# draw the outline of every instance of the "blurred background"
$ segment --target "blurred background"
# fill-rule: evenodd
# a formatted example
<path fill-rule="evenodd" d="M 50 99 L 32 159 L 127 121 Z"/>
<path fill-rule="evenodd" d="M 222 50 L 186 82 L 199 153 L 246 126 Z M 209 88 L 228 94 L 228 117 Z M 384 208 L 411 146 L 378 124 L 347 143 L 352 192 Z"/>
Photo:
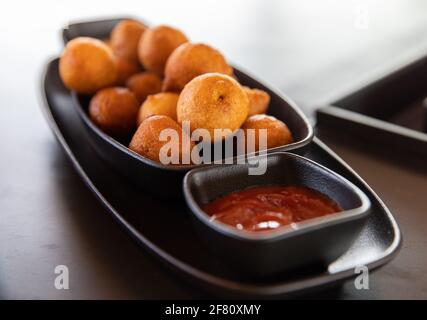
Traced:
<path fill-rule="evenodd" d="M 164 0 L 116 1 L 88 1 L 82 0 L 64 1 L 24 1 L 18 0 L 3 6 L 0 12 L 0 29 L 1 41 L 0 62 L 2 70 L 0 83 L 13 82 L 14 93 L 22 93 L 22 87 L 34 88 L 44 62 L 50 57 L 59 54 L 61 47 L 59 29 L 70 21 L 117 16 L 134 16 L 153 24 L 171 24 L 181 29 L 194 41 L 206 42 L 220 49 L 230 61 L 250 71 L 255 75 L 281 89 L 309 111 L 309 107 L 327 101 L 333 97 L 349 90 L 368 79 L 376 77 L 389 68 L 411 57 L 427 50 L 427 2 L 422 0 L 260 0 L 239 0 L 225 1 L 203 0 L 168 1 Z M 5 86 L 0 86 L 1 96 L 9 95 L 13 92 L 5 92 Z"/>

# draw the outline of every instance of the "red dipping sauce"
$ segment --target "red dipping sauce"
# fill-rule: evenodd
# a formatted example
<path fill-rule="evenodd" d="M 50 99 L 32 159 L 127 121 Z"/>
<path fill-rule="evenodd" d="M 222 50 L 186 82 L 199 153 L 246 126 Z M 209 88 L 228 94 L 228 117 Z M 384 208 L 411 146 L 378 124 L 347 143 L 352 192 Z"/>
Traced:
<path fill-rule="evenodd" d="M 342 211 L 338 204 L 323 194 L 310 188 L 297 186 L 263 186 L 250 188 L 240 191 L 234 192 L 219 198 L 204 206 L 203 210 L 210 216 L 212 221 L 219 221 L 234 227 L 240 230 L 255 231 L 260 231 L 273 230 L 288 225 L 302 221 Z"/>

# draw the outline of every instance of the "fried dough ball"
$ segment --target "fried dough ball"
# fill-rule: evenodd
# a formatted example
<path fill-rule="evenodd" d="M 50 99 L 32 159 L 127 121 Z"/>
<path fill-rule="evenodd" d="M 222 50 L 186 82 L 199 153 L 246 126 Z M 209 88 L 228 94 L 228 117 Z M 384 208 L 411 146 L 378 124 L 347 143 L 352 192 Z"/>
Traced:
<path fill-rule="evenodd" d="M 262 114 L 266 113 L 270 101 L 270 97 L 268 93 L 262 90 L 258 89 L 252 89 L 248 87 L 244 87 L 244 89 L 247 94 L 249 98 L 250 103 L 249 106 L 249 112 L 248 116 L 251 116 L 257 114 Z"/>
<path fill-rule="evenodd" d="M 179 30 L 165 25 L 162 25 L 146 30 L 140 40 L 138 50 L 139 61 L 143 64 L 146 70 L 154 72 L 160 76 L 163 76 L 166 62 L 171 53 L 182 44 L 188 41 L 187 37 Z"/>
<path fill-rule="evenodd" d="M 93 93 L 102 88 L 115 84 L 117 74 L 116 65 L 116 61 L 112 51 L 105 43 L 100 40 L 87 37 L 78 37 L 68 42 L 60 58 L 59 65 L 59 70 L 60 76 L 63 82 L 68 89 L 77 91 L 79 93 L 88 94 Z"/>
<path fill-rule="evenodd" d="M 241 126 L 247 117 L 249 108 L 249 98 L 238 82 L 231 77 L 223 74 L 215 73 L 208 73 L 197 77 L 190 81 L 185 87 L 180 95 L 177 106 L 177 116 L 178 122 L 189 121 L 191 131 L 200 128 L 207 129 L 211 136 L 211 141 L 216 141 L 221 140 L 214 136 L 214 129 L 228 129 L 233 132 Z M 222 138 L 227 138 L 227 134 Z"/>
<path fill-rule="evenodd" d="M 197 76 L 207 73 L 220 73 L 228 75 L 233 75 L 233 69 L 228 64 L 222 54 L 217 50 L 209 46 L 204 44 L 184 43 L 174 50 L 167 60 L 165 70 L 165 77 L 163 85 L 163 91 L 174 91 L 178 92 L 182 90 L 187 83 Z"/>
<path fill-rule="evenodd" d="M 139 104 L 133 93 L 129 89 L 120 87 L 112 87 L 98 91 L 95 96 L 91 99 L 89 107 L 89 114 L 92 121 L 106 133 L 112 136 L 119 138 L 125 137 L 131 134 L 135 128 L 135 125 Z"/>
<path fill-rule="evenodd" d="M 129 60 L 133 62 L 138 62 L 138 44 L 141 36 L 147 28 L 143 24 L 137 21 L 133 20 L 123 20 L 116 25 L 112 31 L 110 39 L 112 48 L 114 53 L 117 57 Z"/>
<path fill-rule="evenodd" d="M 255 129 L 255 149 L 256 151 L 260 150 L 259 141 L 259 129 L 267 129 L 267 149 L 285 145 L 293 142 L 293 138 L 291 133 L 289 129 L 286 124 L 272 116 L 267 115 L 263 114 L 258 114 L 250 117 L 246 120 L 242 127 L 245 132 L 246 137 L 248 137 L 247 129 Z"/>
<path fill-rule="evenodd" d="M 126 59 L 121 58 L 117 58 L 116 60 L 117 68 L 117 85 L 124 86 L 129 78 L 133 75 L 138 73 L 141 72 L 141 68 L 139 64 Z"/>
<path fill-rule="evenodd" d="M 177 116 L 176 112 L 179 95 L 175 93 L 162 92 L 154 95 L 149 95 L 144 102 L 140 108 L 137 119 L 137 126 L 141 123 L 146 119 L 154 115 L 163 115 L 168 116 L 174 120 L 177 121 Z"/>
<path fill-rule="evenodd" d="M 162 80 L 159 76 L 154 73 L 148 72 L 141 72 L 130 77 L 126 83 L 126 85 L 135 95 L 141 104 L 145 100 L 147 96 L 161 92 L 162 84 Z"/>
<path fill-rule="evenodd" d="M 182 132 L 182 128 L 178 124 L 178 123 L 168 116 L 159 115 L 150 117 L 141 123 L 133 137 L 128 148 L 141 155 L 155 161 L 160 162 L 162 147 L 166 144 L 174 141 L 178 143 L 172 145 L 173 152 L 179 156 L 179 163 L 184 164 L 191 164 L 189 163 L 182 163 L 184 154 L 190 159 L 190 152 L 194 146 L 194 142 L 190 141 L 190 137 L 185 133 Z M 178 141 L 173 140 L 161 141 L 160 136 L 163 129 L 174 129 L 178 134 Z M 189 144 L 189 148 L 183 147 L 183 134 L 185 134 L 186 140 Z"/>

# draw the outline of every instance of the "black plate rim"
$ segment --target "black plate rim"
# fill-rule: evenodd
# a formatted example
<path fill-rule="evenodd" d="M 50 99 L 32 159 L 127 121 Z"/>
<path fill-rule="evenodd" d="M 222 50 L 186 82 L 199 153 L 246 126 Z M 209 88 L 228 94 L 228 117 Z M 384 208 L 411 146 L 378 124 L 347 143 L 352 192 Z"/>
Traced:
<path fill-rule="evenodd" d="M 347 121 L 356 123 L 364 126 L 379 129 L 400 136 L 412 139 L 422 143 L 427 143 L 427 134 L 418 131 L 413 129 L 408 128 L 366 115 L 331 104 L 320 108 L 316 112 L 317 114 L 321 114 L 326 116 L 344 120 Z"/>
<path fill-rule="evenodd" d="M 41 75 L 40 87 L 38 97 L 40 108 L 51 130 L 70 161 L 75 170 L 89 189 L 107 210 L 107 211 L 133 239 L 161 262 L 177 273 L 194 282 L 197 281 L 205 286 L 214 287 L 218 289 L 243 295 L 253 295 L 261 297 L 283 296 L 296 293 L 345 280 L 354 277 L 354 272 L 350 269 L 339 271 L 335 273 L 325 273 L 297 281 L 266 285 L 262 286 L 238 282 L 222 278 L 197 269 L 177 259 L 157 246 L 142 235 L 125 220 L 120 215 L 96 187 L 85 172 L 74 155 L 63 135 L 51 112 L 51 108 L 48 103 L 45 88 L 47 72 L 50 66 L 57 58 L 54 57 L 47 60 L 43 67 Z M 380 258 L 365 265 L 372 271 L 392 260 L 398 252 L 401 246 L 402 240 L 401 233 L 396 221 L 388 209 L 382 201 L 364 181 L 340 158 L 328 147 L 316 137 L 313 137 L 313 143 L 317 144 L 334 157 L 360 181 L 372 194 L 377 200 L 382 207 L 394 230 L 395 237 L 391 245 L 385 250 Z"/>
<path fill-rule="evenodd" d="M 62 28 L 61 35 L 62 35 L 62 39 L 64 43 L 70 40 L 70 37 L 68 33 L 71 26 L 76 25 L 95 22 L 106 22 L 114 20 L 119 20 L 130 19 L 137 20 L 141 22 L 145 25 L 147 26 L 151 23 L 147 23 L 147 20 L 143 19 L 141 19 L 138 17 L 130 15 L 118 16 L 112 16 L 106 15 L 108 16 L 101 17 L 97 17 L 81 19 L 71 20 Z"/>

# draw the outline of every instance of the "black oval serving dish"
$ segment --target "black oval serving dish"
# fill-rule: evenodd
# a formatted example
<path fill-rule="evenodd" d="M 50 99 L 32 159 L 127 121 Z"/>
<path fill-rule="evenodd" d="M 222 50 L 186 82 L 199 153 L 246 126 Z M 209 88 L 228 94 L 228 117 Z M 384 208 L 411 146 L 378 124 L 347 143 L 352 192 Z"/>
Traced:
<path fill-rule="evenodd" d="M 101 157 L 105 160 L 114 168 L 150 192 L 165 196 L 180 196 L 182 179 L 186 173 L 198 165 L 167 166 L 148 159 L 128 149 L 126 145 L 128 141 L 120 142 L 110 137 L 93 124 L 87 113 L 90 97 L 80 95 L 72 93 L 74 104 L 88 134 L 90 142 Z M 306 117 L 290 99 L 270 87 L 264 85 L 246 73 L 235 68 L 234 72 L 240 83 L 249 87 L 262 89 L 269 93 L 271 99 L 268 114 L 272 115 L 286 123 L 293 135 L 294 142 L 287 145 L 267 150 L 267 152 L 292 150 L 308 144 L 313 139 L 313 130 Z M 63 30 L 64 43 L 78 36 L 89 36 L 102 39 L 108 37 L 112 29 L 121 19 L 106 20 L 72 24 Z"/>
<path fill-rule="evenodd" d="M 282 298 L 338 283 L 355 276 L 355 268 L 361 265 L 368 267 L 370 272 L 390 261 L 397 253 L 401 243 L 401 236 L 399 228 L 391 213 L 370 187 L 342 160 L 317 138 L 305 147 L 292 151 L 316 162 L 338 173 L 361 189 L 368 197 L 371 203 L 371 212 L 367 217 L 366 223 L 350 248 L 340 257 L 325 267 L 310 268 L 304 267 L 296 272 L 284 272 L 256 280 L 244 278 L 239 274 L 223 266 L 223 262 L 202 243 L 196 233 L 190 216 L 186 214 L 187 208 L 183 201 L 162 201 L 148 195 L 106 164 L 87 143 L 81 143 L 86 140 L 85 129 L 73 105 L 69 91 L 63 86 L 58 73 L 58 58 L 48 64 L 43 74 L 42 85 L 42 101 L 40 105 L 50 127 L 71 163 L 88 187 L 111 215 L 135 241 L 171 270 L 193 284 L 205 289 L 217 296 L 248 298 Z"/>
<path fill-rule="evenodd" d="M 248 175 L 249 163 L 244 164 L 213 166 L 195 169 L 185 175 L 183 187 L 185 198 L 199 230 L 199 234 L 220 258 L 235 269 L 250 275 L 263 276 L 311 265 L 320 265 L 327 266 L 345 252 L 351 245 L 361 230 L 370 210 L 370 201 L 360 189 L 346 179 L 330 170 L 310 160 L 298 155 L 282 152 L 268 154 L 265 159 L 268 168 L 264 175 Z M 334 200 L 344 211 L 297 223 L 293 226 L 286 226 L 273 230 L 262 232 L 251 232 L 240 230 L 225 224 L 211 220 L 202 207 L 217 198 L 238 190 L 261 185 L 295 185 L 308 187 L 318 191 Z"/>
<path fill-rule="evenodd" d="M 133 153 L 123 144 L 113 139 L 98 129 L 87 116 L 88 97 L 79 96 L 66 90 L 58 76 L 58 61 L 54 60 L 49 66 L 44 79 L 45 113 L 53 131 L 79 173 L 87 184 L 109 211 L 133 238 L 169 266 L 195 283 L 218 293 L 253 297 L 282 296 L 345 279 L 354 275 L 353 269 L 361 264 L 373 269 L 390 260 L 397 251 L 400 243 L 400 232 L 391 214 L 369 187 L 344 163 L 317 139 L 312 143 L 313 131 L 306 118 L 291 101 L 258 82 L 245 73 L 235 70 L 237 76 L 242 84 L 265 90 L 272 96 L 269 113 L 287 123 L 295 138 L 295 143 L 270 150 L 267 157 L 272 163 L 264 176 L 236 176 L 244 166 L 206 166 L 164 166 Z M 263 239 L 253 239 L 222 227 L 206 224 L 207 218 L 198 206 L 211 197 L 248 186 L 250 181 L 260 185 L 260 179 L 270 184 L 276 182 L 280 184 L 302 182 L 330 196 L 347 210 L 342 215 L 304 223 L 299 230 L 282 230 Z M 195 218 L 205 237 L 219 249 L 224 258 L 211 254 L 200 241 L 190 222 L 190 216 L 184 213 L 188 210 L 182 199 L 164 201 L 148 196 L 121 174 L 124 174 L 148 190 L 164 196 L 181 195 L 182 178 L 189 171 L 184 189 Z M 64 42 L 78 36 L 107 37 L 113 27 L 120 19 L 75 23 L 63 30 Z M 225 265 L 224 256 L 229 256 L 241 249 L 240 259 L 247 264 L 256 252 L 262 257 L 252 268 L 246 268 L 249 273 L 270 276 L 255 279 L 248 278 Z M 209 179 L 200 178 L 197 183 L 191 177 L 211 172 L 207 177 L 222 178 L 220 182 L 208 187 Z M 95 151 L 111 165 L 107 167 L 83 141 L 91 141 Z M 341 174 L 344 178 L 311 161 L 315 161 Z M 304 254 L 293 251 L 292 246 L 301 250 Z M 291 153 L 270 153 L 284 150 Z M 239 263 L 239 254 L 233 259 Z M 295 152 L 308 159 L 297 157 Z M 369 200 L 372 205 L 369 212 Z"/>

